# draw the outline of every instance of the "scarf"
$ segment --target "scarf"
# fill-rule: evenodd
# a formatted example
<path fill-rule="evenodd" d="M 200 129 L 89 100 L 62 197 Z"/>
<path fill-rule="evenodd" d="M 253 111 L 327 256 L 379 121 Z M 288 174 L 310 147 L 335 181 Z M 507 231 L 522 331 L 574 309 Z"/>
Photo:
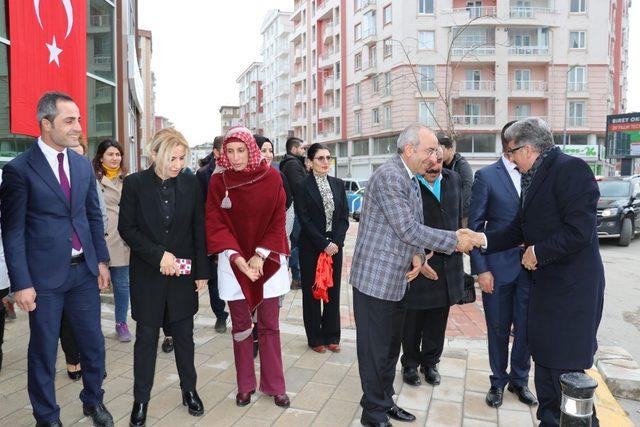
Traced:
<path fill-rule="evenodd" d="M 525 173 L 521 175 L 521 200 L 523 206 L 526 198 L 526 194 L 532 182 L 537 171 L 544 160 L 553 150 L 560 150 L 556 145 L 550 147 L 546 150 L 542 152 L 534 162 L 531 168 Z"/>
<path fill-rule="evenodd" d="M 121 171 L 120 167 L 115 168 L 111 168 L 104 163 L 101 163 L 101 165 L 104 170 L 104 176 L 111 180 L 120 175 Z"/>
<path fill-rule="evenodd" d="M 248 261 L 255 253 L 257 246 L 271 251 L 263 266 L 263 275 L 254 283 L 232 263 L 231 267 L 249 306 L 252 311 L 263 301 L 263 284 L 276 273 L 280 267 L 280 254 L 289 255 L 289 248 L 285 231 L 285 194 L 280 173 L 264 162 L 260 162 L 255 169 L 239 171 L 228 169 L 223 172 L 212 175 L 206 202 L 206 229 L 208 254 L 217 254 L 229 249 L 236 251 Z M 232 206 L 227 209 L 220 207 L 227 191 Z"/>
<path fill-rule="evenodd" d="M 233 169 L 226 153 L 226 148 L 229 142 L 241 142 L 245 144 L 249 152 L 249 160 L 246 168 L 239 172 L 245 174 L 255 171 L 264 162 L 266 162 L 251 132 L 246 127 L 234 127 L 227 132 L 224 138 L 221 154 L 217 160 L 217 165 L 229 170 Z"/>

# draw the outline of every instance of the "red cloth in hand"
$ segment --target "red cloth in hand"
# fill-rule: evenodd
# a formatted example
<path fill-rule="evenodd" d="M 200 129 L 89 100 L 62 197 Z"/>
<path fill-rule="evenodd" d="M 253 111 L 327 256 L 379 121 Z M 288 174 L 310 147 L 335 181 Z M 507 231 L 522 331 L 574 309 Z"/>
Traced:
<path fill-rule="evenodd" d="M 329 302 L 328 289 L 333 287 L 333 258 L 323 251 L 319 255 L 317 263 L 315 280 L 312 292 L 315 299 L 321 300 L 327 303 Z"/>

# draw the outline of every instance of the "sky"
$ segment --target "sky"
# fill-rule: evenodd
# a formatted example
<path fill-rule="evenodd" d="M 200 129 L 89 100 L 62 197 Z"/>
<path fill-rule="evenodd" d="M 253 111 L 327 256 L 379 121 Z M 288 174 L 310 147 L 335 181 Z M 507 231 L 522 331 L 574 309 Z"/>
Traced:
<path fill-rule="evenodd" d="M 152 67 L 156 78 L 156 114 L 169 118 L 184 135 L 192 146 L 211 140 L 220 132 L 220 120 L 218 111 L 221 105 L 238 105 L 238 86 L 235 80 L 253 61 L 260 61 L 261 38 L 260 29 L 267 11 L 274 8 L 290 12 L 293 8 L 293 0 L 181 0 L 138 0 L 139 28 L 152 31 L 153 43 Z M 628 112 L 640 110 L 640 3 L 635 1 L 630 10 L 629 58 L 628 79 Z"/>

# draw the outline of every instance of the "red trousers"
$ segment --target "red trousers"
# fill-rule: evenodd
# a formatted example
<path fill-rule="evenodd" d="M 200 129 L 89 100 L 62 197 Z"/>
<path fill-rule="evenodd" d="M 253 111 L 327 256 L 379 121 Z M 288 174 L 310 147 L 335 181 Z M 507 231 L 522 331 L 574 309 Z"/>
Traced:
<path fill-rule="evenodd" d="M 280 343 L 279 320 L 279 297 L 265 299 L 257 308 L 257 319 L 260 367 L 260 385 L 259 389 L 262 393 L 273 396 L 286 393 Z M 253 337 L 250 332 L 247 337 L 240 341 L 233 340 L 233 346 L 238 388 L 238 392 L 247 393 L 256 390 L 256 380 L 253 353 Z M 245 300 L 228 301 L 232 324 L 232 335 L 252 329 L 251 313 Z"/>

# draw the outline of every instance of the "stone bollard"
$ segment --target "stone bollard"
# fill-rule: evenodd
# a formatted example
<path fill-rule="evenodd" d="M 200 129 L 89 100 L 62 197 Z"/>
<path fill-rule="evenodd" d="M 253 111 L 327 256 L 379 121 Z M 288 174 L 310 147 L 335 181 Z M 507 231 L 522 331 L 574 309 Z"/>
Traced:
<path fill-rule="evenodd" d="M 586 374 L 581 372 L 574 372 L 561 375 L 560 380 L 562 391 L 562 395 L 560 427 L 589 427 L 592 425 L 593 403 L 593 398 L 598 382 Z"/>

